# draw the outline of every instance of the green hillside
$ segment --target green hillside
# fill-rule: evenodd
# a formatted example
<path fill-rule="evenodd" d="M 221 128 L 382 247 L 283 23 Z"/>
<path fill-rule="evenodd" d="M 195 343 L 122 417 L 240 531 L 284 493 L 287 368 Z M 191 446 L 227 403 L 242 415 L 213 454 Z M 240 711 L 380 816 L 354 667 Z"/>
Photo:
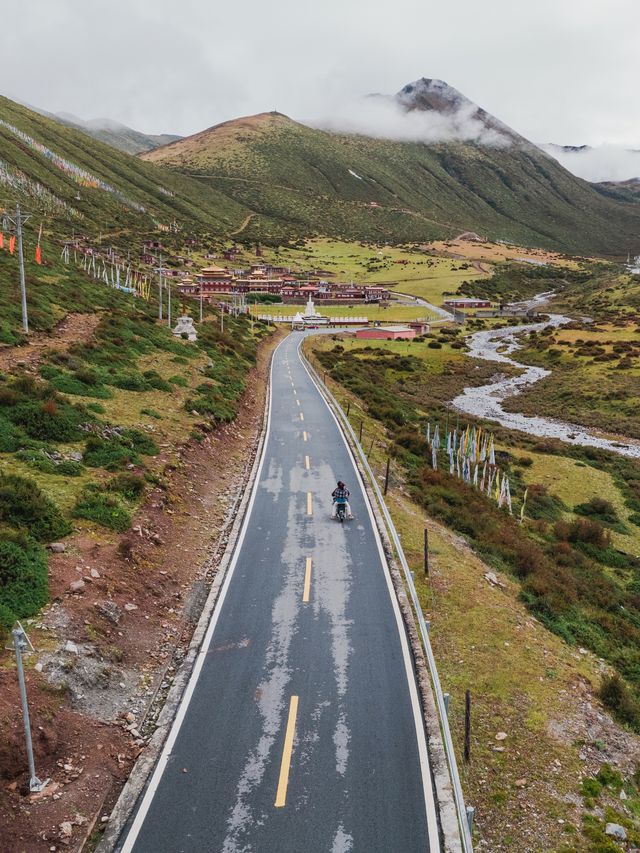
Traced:
<path fill-rule="evenodd" d="M 213 188 L 172 171 L 145 162 L 4 98 L 0 97 L 0 207 L 12 207 L 18 199 L 30 210 L 46 213 L 48 223 L 63 223 L 67 231 L 74 225 L 76 232 L 123 229 L 152 230 L 177 222 L 179 226 L 220 234 L 239 224 L 248 213 L 242 203 L 229 198 Z"/>
<path fill-rule="evenodd" d="M 528 142 L 497 148 L 470 143 L 424 144 L 329 133 L 309 128 L 273 112 L 221 124 L 196 135 L 141 155 L 144 160 L 169 166 L 227 194 L 257 213 L 245 230 L 246 237 L 265 237 L 271 227 L 261 219 L 277 220 L 292 232 L 313 232 L 353 239 L 422 240 L 474 229 L 488 237 L 571 252 L 620 256 L 636 249 L 640 227 L 640 206 L 629 198 L 614 197 L 576 177 Z"/>

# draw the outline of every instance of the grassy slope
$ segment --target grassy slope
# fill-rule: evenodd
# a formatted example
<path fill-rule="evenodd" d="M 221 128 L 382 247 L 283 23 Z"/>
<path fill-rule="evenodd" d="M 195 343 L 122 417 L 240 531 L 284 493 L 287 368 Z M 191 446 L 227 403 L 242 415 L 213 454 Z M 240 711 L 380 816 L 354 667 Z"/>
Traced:
<path fill-rule="evenodd" d="M 0 98 L 0 119 L 24 132 L 60 156 L 114 187 L 128 200 L 145 207 L 147 213 L 141 214 L 113 194 L 101 189 L 83 187 L 46 157 L 26 144 L 6 127 L 0 124 L 0 159 L 14 173 L 18 171 L 45 187 L 57 199 L 64 202 L 78 215 L 72 216 L 61 211 L 49 212 L 50 218 L 65 224 L 66 230 L 87 231 L 118 227 L 154 230 L 154 220 L 167 225 L 176 219 L 180 224 L 221 233 L 240 222 L 247 212 L 242 204 L 227 197 L 213 188 L 170 170 L 166 170 L 119 151 L 72 128 L 67 127 L 4 98 Z M 14 206 L 16 198 L 16 190 L 0 182 L 0 205 Z M 18 197 L 30 211 L 38 211 L 43 205 L 36 199 L 22 192 Z"/>
<path fill-rule="evenodd" d="M 500 589 L 486 583 L 485 572 L 493 570 L 459 537 L 433 519 L 408 498 L 402 470 L 394 464 L 387 502 L 399 531 L 425 613 L 431 621 L 431 637 L 444 690 L 451 694 L 450 717 L 467 803 L 476 806 L 476 843 L 482 840 L 485 849 L 529 853 L 613 853 L 620 848 L 609 845 L 604 836 L 605 819 L 620 822 L 636 835 L 638 793 L 630 774 L 634 765 L 618 752 L 611 725 L 599 729 L 600 707 L 584 717 L 584 709 L 595 703 L 593 692 L 600 680 L 602 667 L 595 657 L 578 653 L 534 620 L 519 600 L 519 585 L 508 575 L 499 573 Z M 383 479 L 387 453 L 379 422 L 371 418 L 359 398 L 328 378 L 329 384 L 344 406 L 350 402 L 350 421 L 357 432 L 363 421 L 363 445 L 378 477 Z M 595 773 L 606 760 L 616 765 L 622 758 L 628 802 L 622 808 L 616 790 L 604 788 L 594 802 L 581 797 L 581 779 Z M 572 485 L 580 487 L 580 495 L 599 493 L 604 477 L 609 487 L 606 496 L 621 502 L 621 495 L 604 472 L 576 467 Z M 412 353 L 424 358 L 432 380 L 442 375 L 448 361 L 459 356 L 449 350 L 429 351 L 411 344 Z M 464 735 L 464 690 L 472 691 L 472 762 L 467 766 L 461 758 Z M 427 580 L 423 574 L 423 528 L 429 528 L 431 576 Z M 528 451 L 541 482 L 548 455 Z M 327 339 L 314 339 L 313 351 L 324 351 L 332 345 Z M 403 356 L 407 345 L 387 343 L 384 348 Z M 495 734 L 503 730 L 508 736 L 504 742 L 496 741 Z"/>
<path fill-rule="evenodd" d="M 465 144 L 429 146 L 334 134 L 308 128 L 281 115 L 272 113 L 230 122 L 143 155 L 145 159 L 200 176 L 263 215 L 284 221 L 291 230 L 308 231 L 347 237 L 400 240 L 450 236 L 467 229 L 486 232 L 489 237 L 583 253 L 625 254 L 631 247 L 640 222 L 640 208 L 634 204 L 608 198 L 532 146 L 518 146 L 502 149 Z M 247 230 L 247 236 L 269 233 L 256 218 Z"/>
<path fill-rule="evenodd" d="M 597 278 L 579 291 L 566 290 L 553 305 L 554 310 L 565 311 L 574 316 L 594 318 L 595 323 L 577 323 L 575 328 L 559 330 L 525 340 L 523 349 L 515 357 L 522 362 L 539 364 L 553 371 L 550 375 L 517 397 L 507 401 L 505 407 L 511 410 L 559 417 L 609 432 L 640 439 L 640 430 L 637 414 L 640 397 L 640 333 L 640 279 L 605 269 Z"/>

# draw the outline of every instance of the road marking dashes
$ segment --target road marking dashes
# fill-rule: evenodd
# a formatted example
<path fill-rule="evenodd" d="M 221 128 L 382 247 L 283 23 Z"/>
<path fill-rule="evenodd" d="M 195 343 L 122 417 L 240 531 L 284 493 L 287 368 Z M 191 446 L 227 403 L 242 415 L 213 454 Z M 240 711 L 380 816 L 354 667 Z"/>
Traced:
<path fill-rule="evenodd" d="M 302 412 L 300 414 L 300 420 L 303 421 L 304 421 L 304 416 Z"/>
<path fill-rule="evenodd" d="M 307 515 L 311 516 L 313 511 L 312 504 L 312 493 L 308 491 L 307 496 Z"/>
<path fill-rule="evenodd" d="M 305 455 L 305 466 L 306 470 L 310 470 L 310 459 L 308 455 Z"/>
<path fill-rule="evenodd" d="M 280 771 L 275 803 L 275 807 L 283 807 L 286 802 L 286 798 L 290 768 L 298 706 L 299 697 L 294 694 L 291 698 L 287 723 Z"/>
<path fill-rule="evenodd" d="M 306 565 L 304 583 L 302 600 L 304 604 L 309 602 L 310 594 L 311 575 L 312 567 L 312 558 L 308 557 L 306 559 Z"/>
<path fill-rule="evenodd" d="M 306 431 L 303 431 L 303 441 L 307 442 L 308 440 L 308 435 Z"/>

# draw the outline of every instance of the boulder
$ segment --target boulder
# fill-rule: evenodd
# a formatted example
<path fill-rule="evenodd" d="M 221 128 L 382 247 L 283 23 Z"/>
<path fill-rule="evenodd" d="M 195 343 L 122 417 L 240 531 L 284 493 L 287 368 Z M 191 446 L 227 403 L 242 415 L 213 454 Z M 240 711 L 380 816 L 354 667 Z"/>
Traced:
<path fill-rule="evenodd" d="M 607 823 L 605 829 L 605 834 L 607 835 L 623 841 L 627 839 L 627 833 L 624 827 L 618 824 L 614 823 Z"/>
<path fill-rule="evenodd" d="M 63 553 L 66 551 L 66 547 L 65 543 L 59 542 L 53 542 L 48 545 L 49 550 L 53 553 Z"/>
<path fill-rule="evenodd" d="M 97 611 L 109 621 L 116 625 L 118 624 L 122 616 L 122 611 L 115 602 L 108 600 L 95 602 L 94 606 Z"/>

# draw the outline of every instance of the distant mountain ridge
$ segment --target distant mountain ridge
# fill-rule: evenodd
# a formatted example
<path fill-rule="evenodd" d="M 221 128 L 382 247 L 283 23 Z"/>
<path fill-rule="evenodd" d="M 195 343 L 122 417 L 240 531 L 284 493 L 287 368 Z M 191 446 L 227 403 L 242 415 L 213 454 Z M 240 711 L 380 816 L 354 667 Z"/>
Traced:
<path fill-rule="evenodd" d="M 180 135 L 170 134 L 147 134 L 113 120 L 103 118 L 88 120 L 84 120 L 67 113 L 52 114 L 53 118 L 68 126 L 73 127 L 117 149 L 135 155 L 181 139 Z"/>
<path fill-rule="evenodd" d="M 365 102 L 367 122 L 376 117 L 380 103 L 387 123 L 376 136 L 307 126 L 278 113 L 263 113 L 226 122 L 141 155 L 143 159 L 175 169 L 220 190 L 257 213 L 244 235 L 259 235 L 261 216 L 280 222 L 293 233 L 325 234 L 353 239 L 406 241 L 448 236 L 469 230 L 500 239 L 575 253 L 622 256 L 637 249 L 640 242 L 640 206 L 630 194 L 616 197 L 575 177 L 551 157 L 442 81 L 423 78 L 402 88 L 396 96 L 372 96 L 379 104 Z M 393 140 L 394 120 L 401 124 L 409 115 L 410 127 L 402 126 Z M 410 136 L 423 131 L 431 134 L 428 143 Z"/>
<path fill-rule="evenodd" d="M 593 146 L 585 145 L 575 146 L 547 143 L 538 146 L 559 162 L 567 169 L 577 176 L 595 183 L 622 183 L 640 177 L 640 150 L 616 145 L 607 145 Z"/>

